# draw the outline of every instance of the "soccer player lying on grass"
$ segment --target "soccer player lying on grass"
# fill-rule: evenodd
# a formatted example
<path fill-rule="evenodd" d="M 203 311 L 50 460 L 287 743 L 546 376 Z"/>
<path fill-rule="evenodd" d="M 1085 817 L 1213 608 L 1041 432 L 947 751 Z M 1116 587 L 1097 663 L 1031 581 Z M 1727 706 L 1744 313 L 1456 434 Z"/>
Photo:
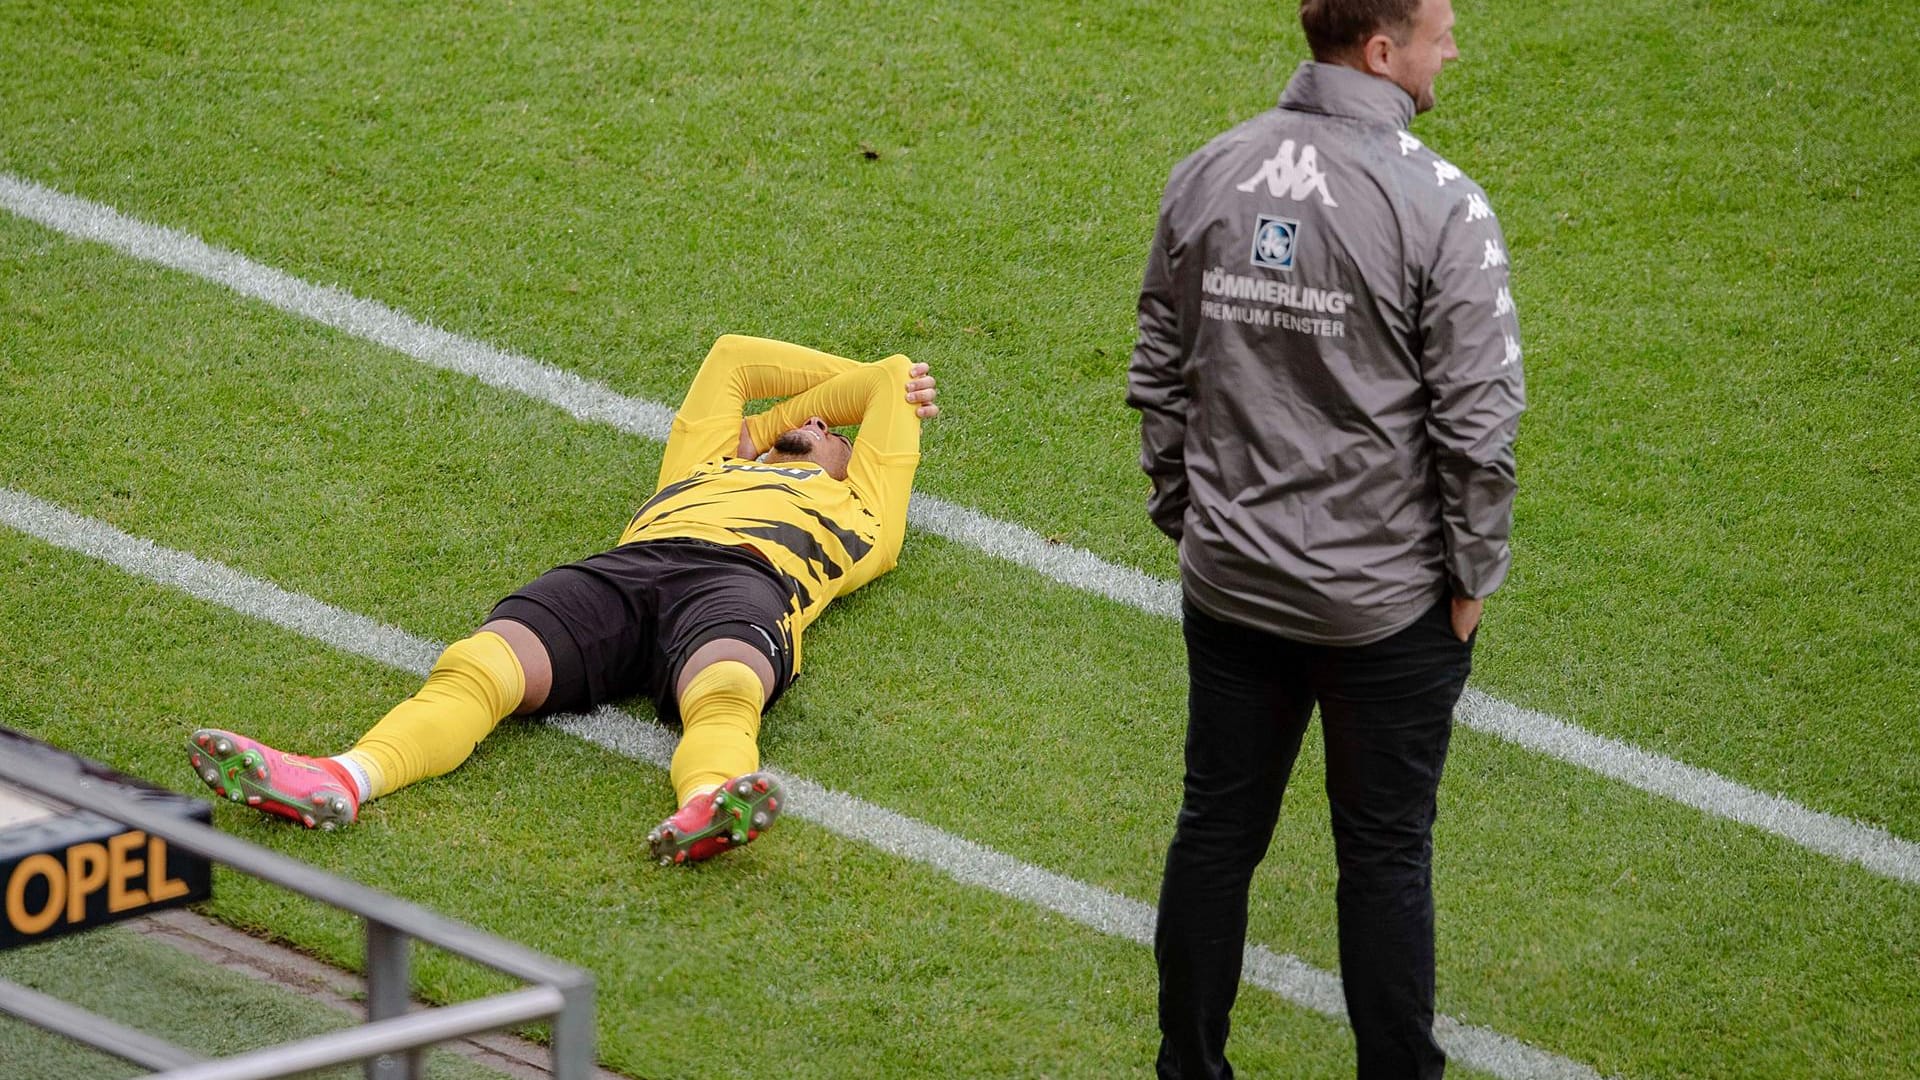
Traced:
<path fill-rule="evenodd" d="M 637 511 L 613 549 L 550 571 L 497 604 L 476 633 L 446 648 L 416 694 L 395 707 L 349 750 L 329 759 L 288 754 L 232 732 L 203 728 L 187 746 L 192 767 L 220 796 L 324 830 L 353 822 L 363 802 L 458 767 L 505 716 L 580 712 L 645 691 L 664 720 L 680 719 L 684 734 L 669 768 L 680 809 L 648 834 L 651 855 L 664 864 L 702 860 L 753 839 L 773 823 L 781 808 L 780 786 L 757 768 L 760 715 L 799 674 L 801 633 L 830 602 L 893 568 L 902 545 L 922 419 L 937 416 L 935 379 L 902 355 L 867 365 L 787 343 L 729 335 L 714 344 L 673 423 L 654 495 Z M 743 416 L 747 401 L 784 398 L 765 412 Z M 857 443 L 830 429 L 853 423 L 860 427 Z"/>

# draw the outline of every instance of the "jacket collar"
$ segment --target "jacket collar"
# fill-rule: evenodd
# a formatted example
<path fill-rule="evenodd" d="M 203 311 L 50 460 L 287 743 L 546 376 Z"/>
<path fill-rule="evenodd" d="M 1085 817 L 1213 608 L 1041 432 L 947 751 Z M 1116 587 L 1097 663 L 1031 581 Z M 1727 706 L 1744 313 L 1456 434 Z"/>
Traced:
<path fill-rule="evenodd" d="M 1375 123 L 1387 123 L 1404 130 L 1415 114 L 1413 99 L 1392 81 L 1347 67 L 1308 60 L 1302 62 L 1280 96 L 1279 106 L 1285 109 L 1352 118 Z"/>

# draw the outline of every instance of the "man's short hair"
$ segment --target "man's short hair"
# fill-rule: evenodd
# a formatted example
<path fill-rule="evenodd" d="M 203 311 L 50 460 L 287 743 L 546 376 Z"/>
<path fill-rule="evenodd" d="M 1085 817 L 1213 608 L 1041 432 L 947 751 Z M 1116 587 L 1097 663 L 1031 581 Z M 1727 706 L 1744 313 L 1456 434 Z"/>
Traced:
<path fill-rule="evenodd" d="M 1404 43 L 1419 9 L 1421 0 L 1301 0 L 1300 17 L 1307 41 L 1316 60 L 1329 61 L 1344 57 L 1376 33 L 1385 32 L 1397 43 Z"/>

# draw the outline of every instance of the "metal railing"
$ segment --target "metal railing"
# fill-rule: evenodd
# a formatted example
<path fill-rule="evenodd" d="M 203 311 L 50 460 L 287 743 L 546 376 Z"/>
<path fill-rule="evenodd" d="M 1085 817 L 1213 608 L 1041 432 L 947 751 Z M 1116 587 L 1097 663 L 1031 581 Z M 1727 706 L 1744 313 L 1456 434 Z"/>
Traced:
<path fill-rule="evenodd" d="M 0 1010 L 153 1071 L 148 1080 L 267 1080 L 363 1061 L 368 1080 L 419 1080 L 424 1050 L 436 1043 L 551 1018 L 552 1072 L 555 1080 L 589 1080 L 594 1061 L 593 980 L 588 972 L 383 893 L 187 819 L 165 816 L 100 783 L 86 783 L 80 793 L 72 776 L 48 775 L 42 763 L 0 744 L 0 783 L 143 830 L 175 847 L 357 915 L 366 925 L 367 1023 L 340 1031 L 213 1060 L 6 980 L 0 980 Z M 520 989 L 453 1005 L 410 1011 L 409 943 L 418 940 L 530 984 Z"/>

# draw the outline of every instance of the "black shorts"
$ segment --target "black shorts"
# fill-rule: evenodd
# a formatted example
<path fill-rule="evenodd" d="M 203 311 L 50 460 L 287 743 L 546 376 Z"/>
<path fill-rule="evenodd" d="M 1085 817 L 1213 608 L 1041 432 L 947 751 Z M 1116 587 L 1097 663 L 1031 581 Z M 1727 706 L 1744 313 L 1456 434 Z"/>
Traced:
<path fill-rule="evenodd" d="M 738 638 L 761 650 L 771 662 L 776 682 L 769 706 L 793 680 L 793 643 L 789 623 L 792 584 L 761 558 L 740 549 L 693 539 L 637 541 L 552 570 L 496 604 L 489 619 L 509 619 L 527 626 L 543 641 L 551 659 L 554 683 L 539 713 L 585 712 L 605 703 L 644 694 L 652 698 L 663 721 L 678 722 L 677 702 L 673 692 L 682 666 L 696 649 L 717 638 Z"/>

